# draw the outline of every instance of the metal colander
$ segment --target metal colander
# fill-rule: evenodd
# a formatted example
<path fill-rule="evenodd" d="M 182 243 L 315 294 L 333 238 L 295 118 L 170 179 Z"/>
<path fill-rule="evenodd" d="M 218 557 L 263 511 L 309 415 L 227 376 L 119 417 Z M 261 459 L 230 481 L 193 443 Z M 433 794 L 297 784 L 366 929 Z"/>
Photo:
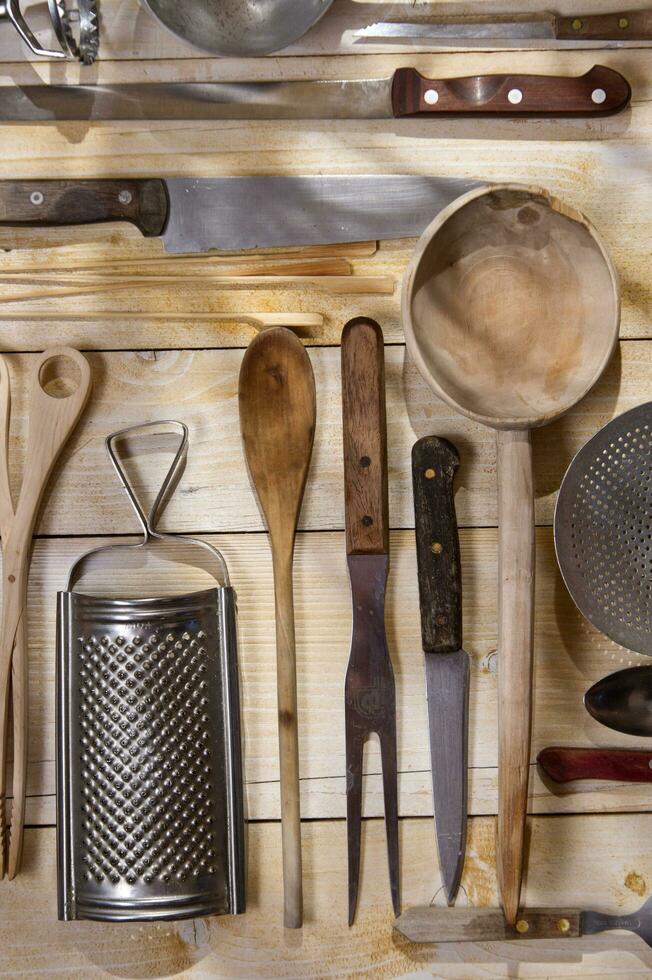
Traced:
<path fill-rule="evenodd" d="M 614 641 L 630 650 L 652 656 L 652 406 L 652 401 L 625 413 L 606 424 L 580 451 L 569 466 L 561 485 L 556 508 L 554 525 L 555 545 L 559 564 L 566 586 L 582 614 L 598 629 Z"/>

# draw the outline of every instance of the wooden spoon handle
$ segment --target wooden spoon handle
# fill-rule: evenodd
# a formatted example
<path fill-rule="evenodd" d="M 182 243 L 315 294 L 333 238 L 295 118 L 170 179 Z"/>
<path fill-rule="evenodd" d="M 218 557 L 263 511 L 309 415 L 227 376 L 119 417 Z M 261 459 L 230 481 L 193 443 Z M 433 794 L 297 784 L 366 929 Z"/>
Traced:
<path fill-rule="evenodd" d="M 280 549 L 273 552 L 274 562 L 275 618 L 277 661 L 277 687 L 280 781 L 284 896 L 284 924 L 286 928 L 301 928 L 303 914 L 299 760 L 298 719 L 292 554 L 283 555 Z"/>
<path fill-rule="evenodd" d="M 535 557 L 533 480 L 531 443 L 529 431 L 498 431 L 497 439 L 499 534 L 498 693 L 499 775 L 497 837 L 497 869 L 502 902 L 507 923 L 514 924 L 518 912 L 523 865 L 530 751 L 533 648 L 534 562 Z"/>

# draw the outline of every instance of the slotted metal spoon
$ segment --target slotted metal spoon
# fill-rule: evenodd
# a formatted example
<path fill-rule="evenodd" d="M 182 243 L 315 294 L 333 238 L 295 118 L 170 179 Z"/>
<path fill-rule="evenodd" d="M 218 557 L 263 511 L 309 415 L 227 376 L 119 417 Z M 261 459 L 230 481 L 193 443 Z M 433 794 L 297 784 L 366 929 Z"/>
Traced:
<path fill-rule="evenodd" d="M 648 402 L 620 415 L 602 428 L 579 452 L 570 465 L 562 482 L 555 511 L 554 530 L 556 552 L 563 579 L 576 605 L 590 623 L 612 640 L 631 651 L 652 657 L 652 402 Z M 585 696 L 586 709 L 599 721 L 613 729 L 632 734 L 652 734 L 652 667 L 646 665 L 619 671 L 595 685 Z"/>

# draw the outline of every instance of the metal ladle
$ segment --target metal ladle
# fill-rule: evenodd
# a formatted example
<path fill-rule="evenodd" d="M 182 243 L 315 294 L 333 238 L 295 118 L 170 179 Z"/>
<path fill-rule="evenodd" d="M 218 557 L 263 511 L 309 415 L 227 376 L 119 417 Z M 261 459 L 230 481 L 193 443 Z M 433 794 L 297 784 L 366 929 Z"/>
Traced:
<path fill-rule="evenodd" d="M 200 49 L 221 56 L 243 57 L 264 55 L 288 46 L 309 30 L 328 10 L 334 0 L 187 0 L 181 4 L 178 0 L 142 0 L 162 24 L 178 37 Z"/>

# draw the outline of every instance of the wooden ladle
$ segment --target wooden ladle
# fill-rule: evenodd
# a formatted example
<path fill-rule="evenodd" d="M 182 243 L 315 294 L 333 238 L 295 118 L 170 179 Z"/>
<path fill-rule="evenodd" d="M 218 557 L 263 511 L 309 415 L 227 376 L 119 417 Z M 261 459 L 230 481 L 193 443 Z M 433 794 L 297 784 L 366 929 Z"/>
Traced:
<path fill-rule="evenodd" d="M 530 428 L 547 424 L 568 410 L 590 390 L 610 359 L 618 337 L 620 306 L 617 278 L 606 250 L 586 217 L 539 189 L 510 184 L 477 189 L 451 203 L 424 232 L 407 272 L 403 293 L 403 319 L 408 349 L 422 375 L 439 397 L 467 416 L 497 430 L 499 542 L 498 720 L 499 726 L 498 875 L 505 916 L 510 924 L 516 921 L 521 888 L 530 752 L 534 581 L 534 503 Z"/>
<path fill-rule="evenodd" d="M 311 457 L 316 419 L 316 399 L 314 377 L 310 360 L 300 340 L 286 327 L 264 330 L 251 343 L 244 357 L 239 376 L 239 404 L 241 432 L 249 472 L 270 537 L 274 575 L 277 662 L 278 712 L 284 891 L 284 921 L 287 928 L 299 928 L 302 923 L 302 879 L 296 665 L 292 569 L 295 535 Z"/>

